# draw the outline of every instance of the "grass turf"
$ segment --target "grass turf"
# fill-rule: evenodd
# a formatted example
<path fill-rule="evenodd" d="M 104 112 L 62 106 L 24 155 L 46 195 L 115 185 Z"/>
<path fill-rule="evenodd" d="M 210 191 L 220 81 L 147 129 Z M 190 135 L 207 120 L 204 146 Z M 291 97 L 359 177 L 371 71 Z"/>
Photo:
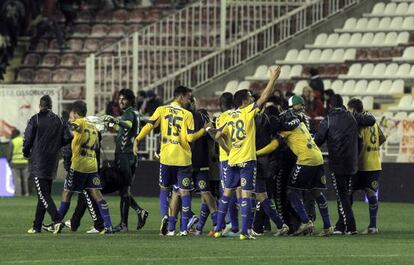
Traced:
<path fill-rule="evenodd" d="M 27 197 L 23 198 L 0 198 L 0 264 L 161 264 L 243 264 L 353 264 L 414 264 L 414 229 L 411 224 L 414 219 L 414 204 L 380 203 L 378 220 L 381 234 L 375 235 L 337 236 L 328 238 L 308 237 L 290 237 L 276 238 L 269 234 L 252 241 L 241 241 L 237 238 L 229 238 L 213 239 L 206 236 L 181 238 L 177 237 L 172 238 L 159 236 L 160 215 L 157 198 L 137 198 L 139 203 L 151 212 L 149 218 L 143 230 L 137 232 L 134 228 L 136 224 L 136 217 L 130 212 L 130 232 L 125 234 L 103 235 L 88 235 L 84 233 L 91 225 L 90 215 L 86 213 L 79 231 L 75 233 L 65 230 L 57 236 L 45 232 L 33 235 L 26 234 L 32 223 L 36 202 L 36 197 Z M 368 208 L 365 203 L 357 202 L 354 207 L 359 229 L 365 229 L 368 221 Z M 110 204 L 113 223 L 117 224 L 119 220 L 118 197 L 107 197 Z M 337 219 L 335 202 L 330 202 L 331 220 Z M 198 211 L 199 199 L 194 199 L 194 211 Z M 77 198 L 72 198 L 72 211 L 75 206 Z M 321 227 L 319 215 L 316 224 L 317 229 Z M 206 227 L 210 227 L 210 219 Z M 48 216 L 44 222 L 49 221 Z M 55 197 L 55 202 L 60 201 Z M 71 215 L 71 210 L 67 216 Z"/>

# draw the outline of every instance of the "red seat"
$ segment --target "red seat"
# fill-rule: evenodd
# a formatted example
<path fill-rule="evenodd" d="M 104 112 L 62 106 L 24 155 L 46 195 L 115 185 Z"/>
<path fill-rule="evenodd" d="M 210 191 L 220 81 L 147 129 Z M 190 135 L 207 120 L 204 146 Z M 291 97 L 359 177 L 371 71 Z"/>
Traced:
<path fill-rule="evenodd" d="M 29 53 L 31 54 L 27 54 L 24 59 L 24 62 L 23 62 L 25 66 L 35 66 L 39 64 L 41 60 L 41 56 L 39 54 L 33 53 Z"/>
<path fill-rule="evenodd" d="M 140 23 L 144 20 L 145 14 L 145 12 L 143 10 L 139 9 L 135 9 L 131 11 L 130 10 L 129 17 L 128 21 L 132 23 Z"/>
<path fill-rule="evenodd" d="M 21 69 L 18 71 L 17 80 L 18 82 L 27 83 L 32 81 L 34 77 L 34 70 L 32 69 Z"/>
<path fill-rule="evenodd" d="M 108 31 L 108 36 L 113 37 L 123 37 L 125 34 L 125 27 L 122 25 L 112 25 Z"/>
<path fill-rule="evenodd" d="M 123 23 L 128 20 L 129 15 L 127 10 L 123 9 L 119 9 L 119 10 L 114 11 L 112 15 L 112 23 Z"/>
<path fill-rule="evenodd" d="M 106 36 L 108 29 L 109 28 L 105 25 L 101 24 L 96 24 L 98 25 L 94 25 L 91 32 L 91 36 L 94 37 L 102 37 Z"/>
<path fill-rule="evenodd" d="M 47 83 L 51 82 L 52 78 L 51 77 L 51 71 L 48 69 L 41 69 L 36 72 L 35 77 L 33 81 L 36 83 Z"/>
<path fill-rule="evenodd" d="M 55 54 L 46 54 L 43 58 L 42 62 L 42 66 L 45 66 L 52 67 L 59 64 L 59 56 Z"/>
<path fill-rule="evenodd" d="M 78 61 L 77 56 L 74 54 L 64 54 L 61 58 L 61 66 L 65 66 L 69 67 L 77 65 Z"/>
<path fill-rule="evenodd" d="M 52 81 L 58 83 L 67 83 L 69 80 L 70 74 L 68 70 L 64 69 L 57 69 L 59 70 L 55 70 L 53 73 Z"/>

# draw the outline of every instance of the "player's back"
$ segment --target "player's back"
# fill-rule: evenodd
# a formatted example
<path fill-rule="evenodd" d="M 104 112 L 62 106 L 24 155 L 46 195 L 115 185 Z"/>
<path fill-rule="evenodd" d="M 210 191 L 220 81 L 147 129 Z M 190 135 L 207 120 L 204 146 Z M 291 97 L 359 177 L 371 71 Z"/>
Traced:
<path fill-rule="evenodd" d="M 84 118 L 80 118 L 71 123 L 75 125 L 74 137 L 72 141 L 72 161 L 71 168 L 78 172 L 85 173 L 92 173 L 97 172 L 96 150 L 99 144 L 98 136 L 98 132 L 95 125 L 89 122 Z"/>
<path fill-rule="evenodd" d="M 360 134 L 362 138 L 362 149 L 360 154 L 359 165 L 359 170 L 364 171 L 372 171 L 381 170 L 381 166 L 380 143 L 380 131 L 379 127 L 377 123 L 372 126 L 368 127 L 364 127 L 360 129 Z"/>
<path fill-rule="evenodd" d="M 186 166 L 191 165 L 191 150 L 190 145 L 187 139 L 187 135 L 194 133 L 194 123 L 192 114 L 177 103 L 173 102 L 171 104 L 159 107 L 153 115 L 159 121 L 161 136 L 161 146 L 160 161 L 162 164 L 176 166 Z"/>
<path fill-rule="evenodd" d="M 230 113 L 235 110 L 231 109 L 223 112 L 217 117 L 216 122 L 216 128 L 219 129 L 223 128 L 226 124 L 230 116 Z M 219 160 L 222 161 L 227 161 L 228 159 L 228 155 L 226 151 L 221 147 L 219 149 Z M 225 139 L 224 137 L 225 142 L 228 147 L 231 147 L 231 136 L 229 135 L 224 135 Z"/>
<path fill-rule="evenodd" d="M 289 131 L 282 131 L 280 134 L 285 138 L 287 143 L 289 147 L 292 151 L 297 157 L 297 164 L 302 165 L 314 166 L 323 164 L 323 157 L 321 151 L 315 143 L 310 133 L 305 124 L 302 121 L 298 126 L 298 127 L 293 130 Z"/>
<path fill-rule="evenodd" d="M 226 133 L 225 134 L 230 136 L 231 144 L 231 149 L 229 154 L 228 161 L 229 165 L 234 165 L 244 163 L 249 161 L 256 160 L 256 148 L 255 144 L 256 138 L 256 133 L 255 120 L 254 118 L 258 111 L 258 109 L 254 103 L 253 103 L 241 109 L 237 109 L 229 113 L 229 116 L 225 126 Z"/>

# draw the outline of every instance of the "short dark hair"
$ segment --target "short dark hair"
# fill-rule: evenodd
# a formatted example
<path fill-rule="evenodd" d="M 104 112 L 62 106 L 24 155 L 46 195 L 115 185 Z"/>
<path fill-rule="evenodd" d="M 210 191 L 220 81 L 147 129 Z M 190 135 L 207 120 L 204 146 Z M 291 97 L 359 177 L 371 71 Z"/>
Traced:
<path fill-rule="evenodd" d="M 40 107 L 43 109 L 52 109 L 52 100 L 50 96 L 49 95 L 45 95 L 41 97 L 40 102 Z"/>
<path fill-rule="evenodd" d="M 78 114 L 79 116 L 84 117 L 86 116 L 87 110 L 87 106 L 85 102 L 80 100 L 81 101 L 75 101 L 72 105 L 71 111 Z"/>
<path fill-rule="evenodd" d="M 333 108 L 338 108 L 343 106 L 343 100 L 341 95 L 337 94 L 334 95 L 330 98 L 329 103 Z"/>
<path fill-rule="evenodd" d="M 318 69 L 314 68 L 310 68 L 309 72 L 311 76 L 315 76 L 320 74 L 319 73 Z"/>
<path fill-rule="evenodd" d="M 237 91 L 234 95 L 234 106 L 237 108 L 239 108 L 242 104 L 244 100 L 247 100 L 250 95 L 250 91 L 246 89 L 245 89 Z"/>
<path fill-rule="evenodd" d="M 134 106 L 135 104 L 135 96 L 132 90 L 130 89 L 125 88 L 120 90 L 119 95 L 121 95 L 126 98 L 129 102 L 131 106 Z"/>
<path fill-rule="evenodd" d="M 174 98 L 176 98 L 180 96 L 185 96 L 187 94 L 192 92 L 193 91 L 189 88 L 184 86 L 179 86 L 174 89 L 174 93 L 173 94 Z"/>
<path fill-rule="evenodd" d="M 233 94 L 229 92 L 224 92 L 220 97 L 219 101 L 220 103 L 220 107 L 223 108 L 224 108 L 223 111 L 231 109 L 234 107 L 233 96 Z"/>
<path fill-rule="evenodd" d="M 328 96 L 329 97 L 331 97 L 336 94 L 335 93 L 332 89 L 326 89 L 325 91 L 324 89 L 324 94 Z"/>
<path fill-rule="evenodd" d="M 11 138 L 14 138 L 20 135 L 21 134 L 19 130 L 16 128 L 12 131 L 11 136 Z"/>
<path fill-rule="evenodd" d="M 138 90 L 138 96 L 140 96 L 144 98 L 146 97 L 146 92 L 144 90 L 140 90 L 139 92 Z"/>
<path fill-rule="evenodd" d="M 363 103 L 360 99 L 354 98 L 352 98 L 348 103 L 348 108 L 352 108 L 353 109 L 358 113 L 362 113 L 363 111 Z"/>

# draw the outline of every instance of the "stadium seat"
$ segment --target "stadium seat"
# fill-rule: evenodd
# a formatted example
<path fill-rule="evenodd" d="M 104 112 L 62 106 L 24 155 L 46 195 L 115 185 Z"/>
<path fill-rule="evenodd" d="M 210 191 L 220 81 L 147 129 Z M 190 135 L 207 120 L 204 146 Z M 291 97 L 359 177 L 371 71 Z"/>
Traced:
<path fill-rule="evenodd" d="M 123 9 L 121 9 L 114 11 L 112 14 L 112 23 L 123 23 L 128 19 L 129 15 L 127 10 Z"/>
<path fill-rule="evenodd" d="M 311 52 L 307 49 L 304 49 L 300 51 L 297 57 L 296 61 L 299 62 L 306 62 L 308 60 L 310 53 Z"/>
<path fill-rule="evenodd" d="M 35 75 L 34 71 L 31 69 L 20 69 L 18 72 L 17 78 L 17 82 L 23 83 L 27 83 L 32 82 Z"/>
<path fill-rule="evenodd" d="M 362 65 L 360 64 L 354 64 L 349 68 L 348 75 L 351 76 L 358 76 L 360 73 L 362 69 Z"/>
<path fill-rule="evenodd" d="M 316 61 L 319 62 L 343 62 L 344 49 L 336 49 L 334 53 L 332 49 L 326 49 L 324 50 L 323 50 L 319 57 Z"/>
<path fill-rule="evenodd" d="M 380 28 L 383 28 L 385 30 L 389 29 L 390 30 L 395 30 L 397 31 L 402 29 L 403 27 L 403 17 L 394 17 L 391 22 L 388 28 L 382 27 Z"/>
<path fill-rule="evenodd" d="M 49 44 L 48 40 L 44 39 L 40 39 L 36 46 L 36 51 L 41 52 L 43 52 L 47 50 L 49 46 Z"/>
<path fill-rule="evenodd" d="M 23 64 L 26 66 L 36 66 L 40 63 L 41 59 L 41 56 L 39 54 L 35 53 L 30 53 L 25 56 Z"/>
<path fill-rule="evenodd" d="M 410 75 L 411 65 L 407 63 L 400 65 L 398 69 L 397 76 L 400 77 L 409 77 Z"/>
<path fill-rule="evenodd" d="M 85 80 L 85 70 L 83 69 L 76 69 L 71 72 L 70 81 L 70 82 L 77 83 L 83 83 Z"/>
<path fill-rule="evenodd" d="M 125 34 L 125 27 L 122 25 L 112 25 L 108 31 L 108 36 L 113 37 L 123 37 Z"/>
<path fill-rule="evenodd" d="M 414 28 L 414 17 L 411 16 L 409 17 L 404 18 L 404 20 L 401 28 L 404 30 L 413 30 Z"/>
<path fill-rule="evenodd" d="M 397 40 L 396 44 L 407 44 L 409 42 L 409 38 L 410 36 L 408 32 L 402 32 L 398 34 Z"/>
<path fill-rule="evenodd" d="M 55 66 L 59 64 L 59 56 L 56 54 L 47 54 L 43 57 L 42 64 L 40 65 L 44 66 L 51 67 Z"/>
<path fill-rule="evenodd" d="M 366 96 L 362 98 L 362 102 L 365 110 L 373 110 L 374 108 L 374 97 L 370 96 Z"/>
<path fill-rule="evenodd" d="M 386 80 L 382 81 L 378 90 L 375 94 L 377 95 L 381 95 L 386 96 L 391 95 L 390 92 L 392 84 L 392 81 L 390 80 Z"/>
<path fill-rule="evenodd" d="M 268 66 L 266 65 L 261 65 L 257 67 L 255 72 L 253 76 L 246 76 L 245 79 L 248 80 L 264 80 L 268 79 Z"/>
<path fill-rule="evenodd" d="M 81 51 L 83 47 L 83 40 L 81 39 L 70 39 L 68 42 L 68 44 L 70 48 L 70 50 L 74 52 L 77 51 Z"/>
<path fill-rule="evenodd" d="M 320 46 L 333 47 L 337 46 L 337 44 L 339 40 L 339 35 L 336 33 L 332 33 L 334 34 L 330 34 L 327 39 L 326 42 L 320 45 L 317 46 Z"/>
<path fill-rule="evenodd" d="M 382 3 L 377 3 L 373 8 L 371 14 L 374 15 L 380 15 L 384 13 L 385 7 L 385 3 L 384 3 L 380 2 Z"/>
<path fill-rule="evenodd" d="M 325 90 L 331 88 L 332 82 L 331 80 L 323 80 L 323 82 Z"/>
<path fill-rule="evenodd" d="M 37 71 L 36 72 L 33 82 L 34 81 L 36 83 L 49 83 L 51 80 L 51 71 L 47 69 L 41 69 Z"/>
<path fill-rule="evenodd" d="M 97 24 L 92 27 L 91 34 L 92 37 L 103 37 L 107 35 L 107 33 L 108 29 L 106 25 L 102 24 Z"/>
<path fill-rule="evenodd" d="M 343 61 L 351 60 L 355 60 L 356 56 L 356 49 L 346 49 L 344 54 L 343 57 Z"/>
<path fill-rule="evenodd" d="M 299 60 L 299 55 L 298 57 L 298 61 L 299 63 L 303 62 L 304 63 L 308 62 L 310 63 L 319 62 L 321 57 L 321 53 L 322 53 L 320 49 L 313 49 L 309 54 L 308 58 L 304 60 L 303 61 Z"/>
<path fill-rule="evenodd" d="M 378 95 L 378 93 L 380 89 L 381 82 L 378 80 L 374 80 L 370 81 L 366 90 L 363 94 L 368 95 Z"/>
<path fill-rule="evenodd" d="M 314 45 L 316 47 L 324 45 L 327 41 L 328 39 L 328 35 L 324 33 L 320 34 L 319 33 L 315 40 Z"/>
<path fill-rule="evenodd" d="M 414 15 L 414 3 L 411 3 L 408 8 L 406 15 Z"/>
<path fill-rule="evenodd" d="M 336 80 L 332 83 L 331 88 L 335 93 L 337 93 L 341 94 L 343 86 L 343 81 L 341 80 Z"/>
<path fill-rule="evenodd" d="M 398 106 L 394 107 L 390 107 L 389 110 L 392 111 L 410 110 L 412 108 L 414 109 L 412 106 L 413 102 L 413 100 L 412 95 L 404 95 L 400 100 L 398 104 Z"/>
<path fill-rule="evenodd" d="M 384 10 L 383 15 L 390 16 L 392 16 L 396 14 L 397 4 L 392 2 L 390 4 L 389 2 Z"/>
<path fill-rule="evenodd" d="M 347 80 L 344 84 L 342 89 L 341 94 L 348 95 L 354 95 L 355 93 L 355 86 L 356 84 L 354 80 Z"/>
<path fill-rule="evenodd" d="M 291 70 L 291 66 L 289 65 L 283 65 L 281 68 L 281 72 L 279 77 L 281 80 L 285 79 L 289 79 L 290 72 Z"/>
<path fill-rule="evenodd" d="M 297 82 L 293 91 L 294 94 L 298 95 L 302 95 L 303 93 L 303 89 L 309 85 L 307 81 L 303 80 L 302 80 L 298 82 Z"/>
<path fill-rule="evenodd" d="M 99 46 L 99 41 L 96 39 L 92 38 L 90 39 L 86 39 L 84 43 L 83 49 L 84 51 L 95 52 L 98 50 Z"/>
<path fill-rule="evenodd" d="M 364 95 L 364 94 L 367 89 L 368 85 L 368 81 L 366 80 L 360 80 L 355 84 L 355 88 L 353 94 L 356 95 Z"/>
<path fill-rule="evenodd" d="M 357 19 L 355 18 L 348 18 L 345 23 L 343 27 L 343 30 L 346 31 L 351 31 L 355 29 L 357 24 Z"/>
<path fill-rule="evenodd" d="M 86 37 L 90 36 L 91 32 L 91 27 L 89 25 L 83 24 L 78 24 L 77 26 L 76 24 L 73 35 L 75 37 Z"/>
<path fill-rule="evenodd" d="M 374 34 L 372 33 L 367 33 L 363 34 L 360 44 L 356 43 L 354 44 L 353 42 L 351 46 L 361 46 L 368 47 L 373 45 L 377 43 L 374 42 Z M 382 34 L 386 35 L 383 33 L 382 33 Z"/>
<path fill-rule="evenodd" d="M 64 83 L 68 82 L 70 75 L 69 71 L 65 69 L 57 69 L 59 70 L 55 70 L 53 73 L 52 81 L 56 83 Z"/>
<path fill-rule="evenodd" d="M 378 63 L 380 64 L 376 64 L 372 73 L 371 76 L 377 77 L 381 77 L 385 75 L 385 73 L 387 66 L 383 63 Z"/>
<path fill-rule="evenodd" d="M 391 87 L 390 92 L 393 95 L 403 94 L 404 92 L 404 80 L 394 80 Z"/>
<path fill-rule="evenodd" d="M 393 119 L 398 120 L 402 120 L 407 118 L 408 117 L 407 112 L 403 111 L 399 111 L 401 112 L 396 113 L 394 117 L 393 118 Z"/>
<path fill-rule="evenodd" d="M 348 103 L 350 99 L 351 98 L 347 96 L 343 96 L 343 104 L 345 107 Z"/>
<path fill-rule="evenodd" d="M 141 23 L 144 19 L 145 15 L 144 12 L 146 11 L 139 9 L 133 9 L 133 10 L 129 12 L 129 16 L 128 21 L 132 23 Z"/>
<path fill-rule="evenodd" d="M 289 50 L 285 58 L 285 61 L 288 62 L 292 61 L 296 61 L 297 57 L 299 53 L 297 49 L 293 49 Z"/>
<path fill-rule="evenodd" d="M 233 81 L 229 81 L 226 85 L 224 90 L 222 91 L 216 91 L 215 93 L 216 95 L 220 95 L 224 92 L 228 92 L 234 94 L 237 90 L 239 82 L 236 80 L 231 80 Z"/>
<path fill-rule="evenodd" d="M 395 10 L 391 15 L 405 15 L 407 12 L 409 6 L 408 3 L 404 2 L 400 3 L 399 3 Z"/>
<path fill-rule="evenodd" d="M 349 44 L 349 46 L 354 47 L 355 47 L 359 46 L 362 40 L 362 34 L 360 33 L 356 33 L 352 34 Z"/>
<path fill-rule="evenodd" d="M 399 65 L 395 63 L 392 63 L 387 65 L 386 70 L 384 74 L 386 76 L 392 77 L 396 75 L 398 71 Z"/>
<path fill-rule="evenodd" d="M 390 22 L 390 18 L 386 17 L 387 18 L 381 19 L 382 24 L 380 24 L 380 22 L 379 18 L 373 18 L 369 19 L 369 20 L 366 27 L 365 28 L 357 29 L 360 31 L 375 31 L 379 29 L 385 28 L 386 27 L 380 27 L 384 24 L 388 26 L 386 26 L 387 29 Z M 383 21 L 383 20 L 387 20 L 384 22 Z"/>
<path fill-rule="evenodd" d="M 292 67 L 289 75 L 289 78 L 296 77 L 297 77 L 301 76 L 303 68 L 303 66 L 301 65 L 296 65 Z"/>
<path fill-rule="evenodd" d="M 374 65 L 370 63 L 366 64 L 362 67 L 360 74 L 359 72 L 359 76 L 366 77 L 368 77 L 372 75 L 374 70 Z"/>
<path fill-rule="evenodd" d="M 367 29 L 368 25 L 368 19 L 366 18 L 359 18 L 355 28 L 356 31 L 363 31 Z"/>
<path fill-rule="evenodd" d="M 241 90 L 248 89 L 246 90 L 250 89 L 250 82 L 248 81 L 243 81 L 239 83 L 237 89 L 237 90 Z"/>
<path fill-rule="evenodd" d="M 336 43 L 334 43 L 330 45 L 327 46 L 346 47 L 347 47 L 350 41 L 351 37 L 352 36 L 348 33 L 342 33 L 339 37 Z"/>
<path fill-rule="evenodd" d="M 396 32 L 391 32 L 387 34 L 385 40 L 385 46 L 394 46 L 399 43 L 397 42 L 396 41 L 398 36 Z"/>

